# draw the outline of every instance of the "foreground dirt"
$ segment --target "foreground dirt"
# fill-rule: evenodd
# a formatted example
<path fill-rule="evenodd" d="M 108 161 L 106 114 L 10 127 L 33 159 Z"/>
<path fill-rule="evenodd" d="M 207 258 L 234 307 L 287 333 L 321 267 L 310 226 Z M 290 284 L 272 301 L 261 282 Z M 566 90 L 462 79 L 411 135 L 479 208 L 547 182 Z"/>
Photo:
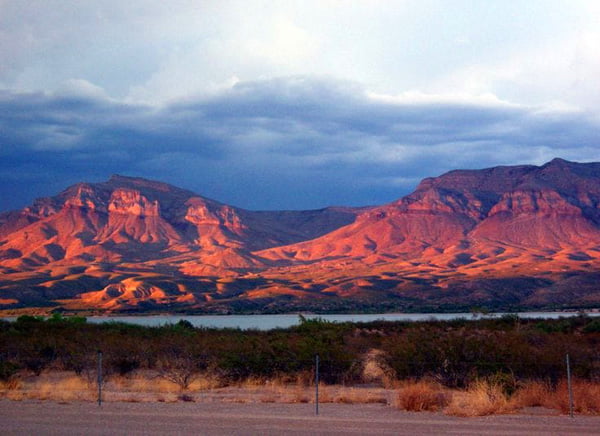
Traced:
<path fill-rule="evenodd" d="M 460 418 L 447 416 L 439 413 L 417 413 L 403 412 L 388 406 L 376 404 L 349 405 L 345 404 L 325 404 L 321 406 L 319 416 L 315 416 L 315 405 L 307 404 L 165 403 L 106 403 L 101 406 L 90 402 L 59 403 L 47 401 L 16 401 L 0 400 L 0 419 L 3 435 L 58 434 L 86 435 L 187 434 L 219 435 L 342 434 L 420 435 L 447 434 L 473 435 L 477 434 L 494 435 L 600 435 L 600 417 L 576 416 L 573 420 L 567 416 L 529 415 L 508 415 L 477 418 Z"/>

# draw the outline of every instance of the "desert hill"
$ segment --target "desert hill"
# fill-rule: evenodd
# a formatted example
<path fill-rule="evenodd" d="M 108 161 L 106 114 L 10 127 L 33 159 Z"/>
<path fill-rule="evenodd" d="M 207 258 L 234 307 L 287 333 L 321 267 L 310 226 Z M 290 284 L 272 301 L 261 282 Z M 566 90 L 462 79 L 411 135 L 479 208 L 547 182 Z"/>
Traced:
<path fill-rule="evenodd" d="M 373 208 L 331 208 L 309 211 L 250 211 L 230 206 L 160 182 L 115 175 L 105 183 L 78 183 L 52 198 L 39 199 L 26 209 L 0 214 L 0 306 L 5 309 L 36 306 L 83 310 L 135 311 L 142 310 L 240 311 L 339 310 L 439 310 L 484 306 L 489 308 L 588 307 L 600 304 L 600 163 L 577 163 L 556 159 L 542 166 L 509 166 L 475 170 L 458 170 L 423 180 L 414 192 L 391 203 Z"/>
<path fill-rule="evenodd" d="M 105 183 L 81 183 L 70 187 L 55 197 L 38 199 L 33 205 L 17 212 L 11 212 L 0 215 L 0 236 L 3 240 L 0 255 L 4 260 L 2 265 L 22 269 L 40 266 L 63 260 L 93 262 L 132 262 L 153 260 L 193 252 L 196 259 L 205 264 L 217 267 L 237 263 L 239 267 L 249 267 L 257 263 L 250 251 L 316 237 L 353 221 L 358 212 L 350 208 L 329 208 L 315 211 L 253 212 L 226 205 L 164 183 L 115 175 Z"/>
<path fill-rule="evenodd" d="M 483 254 L 491 248 L 508 247 L 537 250 L 571 250 L 594 249 L 600 239 L 600 164 L 578 164 L 556 159 L 541 167 L 530 166 L 500 167 L 476 171 L 453 171 L 437 178 L 424 179 L 413 193 L 393 203 L 376 208 L 361 215 L 354 223 L 314 240 L 284 247 L 273 248 L 260 253 L 263 257 L 271 259 L 314 260 L 340 256 L 363 259 L 368 262 L 378 262 L 383 257 L 417 258 L 455 251 L 460 259 Z"/>

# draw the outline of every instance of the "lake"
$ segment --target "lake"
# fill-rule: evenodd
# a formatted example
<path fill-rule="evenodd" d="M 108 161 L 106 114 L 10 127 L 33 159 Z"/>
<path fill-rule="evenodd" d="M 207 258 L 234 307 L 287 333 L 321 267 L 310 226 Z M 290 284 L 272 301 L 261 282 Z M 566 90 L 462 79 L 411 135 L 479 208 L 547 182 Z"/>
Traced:
<path fill-rule="evenodd" d="M 167 315 L 145 316 L 108 316 L 88 317 L 88 322 L 94 323 L 113 322 L 122 322 L 146 326 L 160 326 L 166 324 L 173 324 L 183 319 L 188 321 L 197 327 L 220 328 L 238 328 L 244 330 L 250 329 L 267 330 L 290 327 L 299 324 L 300 319 L 298 314 L 277 314 L 275 315 L 207 315 L 189 316 Z M 452 320 L 461 318 L 472 319 L 499 317 L 506 313 L 496 313 L 485 315 L 474 315 L 470 313 L 388 313 L 384 314 L 338 314 L 318 315 L 308 314 L 302 315 L 309 319 L 319 318 L 334 322 L 368 322 L 377 320 L 398 321 Z M 520 318 L 549 319 L 555 319 L 561 317 L 577 316 L 578 312 L 523 312 L 517 314 Z M 588 313 L 589 316 L 600 316 L 599 312 Z"/>

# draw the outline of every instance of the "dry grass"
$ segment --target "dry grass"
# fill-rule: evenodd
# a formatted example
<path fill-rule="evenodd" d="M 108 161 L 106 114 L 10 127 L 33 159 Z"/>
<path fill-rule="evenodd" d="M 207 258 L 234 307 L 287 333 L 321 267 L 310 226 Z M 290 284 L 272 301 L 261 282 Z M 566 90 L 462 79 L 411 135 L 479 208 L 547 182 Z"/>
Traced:
<path fill-rule="evenodd" d="M 399 390 L 396 401 L 397 407 L 403 410 L 412 411 L 436 411 L 441 409 L 448 405 L 450 396 L 448 392 L 437 383 L 421 380 L 420 381 L 412 382 L 406 384 Z"/>
<path fill-rule="evenodd" d="M 221 378 L 215 375 L 210 373 L 206 373 L 198 377 L 190 384 L 189 389 L 191 391 L 199 391 L 215 389 L 219 388 L 224 386 L 225 384 Z"/>
<path fill-rule="evenodd" d="M 478 416 L 513 412 L 530 407 L 541 407 L 557 410 L 565 414 L 569 412 L 568 393 L 566 381 L 561 381 L 554 387 L 547 383 L 536 381 L 519 384 L 514 394 L 509 398 L 503 390 L 501 384 L 491 380 L 478 381 L 465 390 L 447 390 L 437 382 L 425 380 L 396 382 L 395 390 L 365 385 L 351 387 L 319 384 L 319 402 L 326 403 L 365 404 L 370 403 L 391 404 L 399 409 L 411 411 L 443 411 L 447 414 L 459 416 Z M 180 386 L 151 372 L 142 372 L 126 377 L 110 377 L 103 388 L 104 401 L 146 402 L 150 401 L 167 402 L 187 401 L 210 402 L 285 403 L 313 403 L 315 399 L 315 387 L 308 373 L 295 378 L 283 376 L 268 380 L 260 378 L 250 379 L 234 386 L 226 384 L 216 376 L 205 374 L 195 380 L 186 391 L 181 391 Z M 62 402 L 77 401 L 96 401 L 97 387 L 85 377 L 81 377 L 65 372 L 49 372 L 37 377 L 22 375 L 0 384 L 0 397 L 16 401 L 28 399 L 49 400 Z M 573 380 L 574 410 L 576 414 L 600 414 L 600 383 L 580 380 Z"/>
<path fill-rule="evenodd" d="M 152 373 L 141 373 L 127 377 L 112 377 L 107 384 L 107 388 L 122 391 L 142 393 L 176 393 L 181 392 L 181 387 L 176 383 L 168 379 L 160 377 Z M 201 374 L 194 379 L 190 384 L 187 391 L 194 392 L 219 388 L 223 386 L 223 382 L 217 377 L 211 374 Z"/>
<path fill-rule="evenodd" d="M 370 349 L 363 357 L 361 377 L 364 382 L 371 383 L 379 383 L 387 388 L 391 388 L 396 380 L 396 372 L 386 362 L 386 355 L 382 350 L 374 349 Z"/>
<path fill-rule="evenodd" d="M 333 386 L 331 385 L 319 384 L 319 403 L 343 403 L 347 404 L 388 403 L 387 395 L 388 391 L 384 389 L 376 389 L 369 387 L 346 387 L 337 385 Z M 253 393 L 258 396 L 258 401 L 265 403 L 314 403 L 316 399 L 315 392 L 315 386 L 305 386 L 301 383 L 281 385 L 271 385 L 267 384 L 265 388 L 252 390 L 242 389 L 239 393 L 239 397 L 248 399 L 248 395 Z"/>
<path fill-rule="evenodd" d="M 572 387 L 573 394 L 574 412 L 578 414 L 600 414 L 600 384 L 579 380 L 573 380 Z M 563 413 L 569 413 L 568 387 L 567 382 L 563 380 L 557 386 L 552 395 L 549 396 L 547 406 L 560 410 Z"/>
<path fill-rule="evenodd" d="M 0 390 L 1 395 L 7 399 L 16 400 L 32 399 L 43 400 L 53 400 L 62 402 L 75 401 L 89 401 L 93 399 L 93 391 L 85 378 L 73 375 L 61 375 L 59 378 L 52 375 L 44 374 L 42 376 L 31 379 L 26 379 L 18 380 L 14 383 L 5 384 Z"/>
<path fill-rule="evenodd" d="M 528 407 L 548 407 L 548 399 L 553 393 L 549 385 L 546 383 L 538 381 L 532 381 L 521 385 L 516 391 L 510 400 L 512 406 L 517 409 Z"/>
<path fill-rule="evenodd" d="M 381 390 L 376 390 L 368 388 L 354 388 L 343 388 L 339 389 L 338 393 L 334 396 L 332 401 L 336 403 L 357 404 L 365 404 L 378 403 L 387 404 L 388 402 L 386 395 L 382 394 Z"/>
<path fill-rule="evenodd" d="M 596 415 L 600 414 L 600 383 L 594 383 L 581 380 L 573 380 L 573 400 L 575 412 L 586 415 Z M 568 391 L 566 381 L 562 381 L 556 388 L 557 406 L 561 412 L 566 413 L 569 411 L 568 399 Z"/>
<path fill-rule="evenodd" d="M 554 389 L 549 384 L 540 382 L 529 382 L 522 385 L 511 399 L 510 403 L 516 409 L 520 409 L 526 407 L 544 407 L 558 410 L 562 413 L 569 413 L 569 399 L 568 386 L 566 380 L 561 380 Z M 600 383 L 596 383 L 582 380 L 573 380 L 572 385 L 573 394 L 574 412 L 578 414 L 586 414 L 595 415 L 600 414 Z"/>
<path fill-rule="evenodd" d="M 297 403 L 306 403 L 310 402 L 311 398 L 310 392 L 310 388 L 305 386 L 302 382 L 297 382 L 293 388 L 292 402 Z"/>
<path fill-rule="evenodd" d="M 15 390 L 19 389 L 22 385 L 21 381 L 17 378 L 11 378 L 11 379 L 4 381 L 0 381 L 0 392 Z"/>
<path fill-rule="evenodd" d="M 450 402 L 444 412 L 449 415 L 462 416 L 466 417 L 471 416 L 482 416 L 486 415 L 507 413 L 512 410 L 509 406 L 509 402 L 500 385 L 483 379 L 472 384 L 466 391 L 454 393 Z"/>
<path fill-rule="evenodd" d="M 124 392 L 147 393 L 159 393 L 163 394 L 176 393 L 180 391 L 180 387 L 175 383 L 166 379 L 155 377 L 149 377 L 141 375 L 137 375 L 130 377 L 113 377 L 107 384 L 106 389 L 107 391 L 112 390 Z"/>

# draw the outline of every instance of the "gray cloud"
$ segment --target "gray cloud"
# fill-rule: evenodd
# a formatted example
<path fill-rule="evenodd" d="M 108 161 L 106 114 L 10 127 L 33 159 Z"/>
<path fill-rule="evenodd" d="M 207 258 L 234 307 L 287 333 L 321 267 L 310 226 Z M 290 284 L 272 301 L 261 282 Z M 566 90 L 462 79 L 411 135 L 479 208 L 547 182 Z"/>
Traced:
<path fill-rule="evenodd" d="M 212 96 L 176 102 L 161 108 L 123 103 L 92 95 L 87 96 L 0 92 L 0 210 L 22 207 L 38 196 L 51 195 L 75 182 L 104 180 L 114 173 L 158 179 L 181 186 L 224 202 L 252 209 L 316 208 L 334 204 L 363 205 L 391 201 L 413 190 L 418 180 L 457 168 L 478 168 L 502 164 L 542 163 L 556 156 L 579 161 L 600 160 L 598 141 L 600 126 L 582 112 L 541 112 L 534 108 L 497 103 L 436 101 L 434 97 L 422 103 L 400 99 L 387 101 L 371 97 L 355 84 L 325 79 L 293 77 L 242 83 Z"/>

